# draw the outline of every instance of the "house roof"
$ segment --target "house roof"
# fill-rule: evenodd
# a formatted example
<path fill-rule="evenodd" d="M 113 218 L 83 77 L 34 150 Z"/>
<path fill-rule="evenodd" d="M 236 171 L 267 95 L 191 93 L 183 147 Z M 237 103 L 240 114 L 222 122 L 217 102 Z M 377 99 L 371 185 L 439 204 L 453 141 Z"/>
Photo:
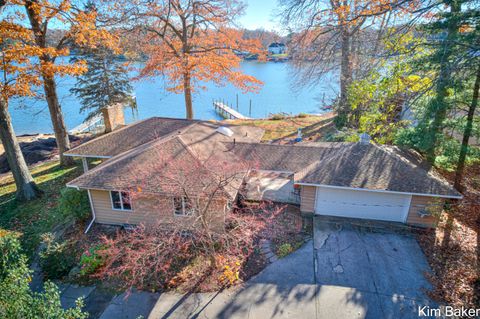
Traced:
<path fill-rule="evenodd" d="M 101 157 L 112 157 L 139 146 L 170 134 L 177 134 L 198 121 L 192 120 L 167 118 L 153 117 L 148 119 L 125 126 L 119 129 L 96 138 L 66 152 L 65 155 L 72 156 Z"/>
<path fill-rule="evenodd" d="M 278 145 L 237 143 L 232 150 L 237 156 L 256 161 L 260 169 L 289 171 L 295 173 L 295 182 L 301 184 L 321 185 L 407 193 L 451 197 L 461 197 L 461 195 L 415 153 L 395 147 L 380 146 L 372 144 L 364 145 L 357 143 L 315 143 L 308 145 Z"/>
<path fill-rule="evenodd" d="M 232 163 L 239 163 L 239 159 L 227 149 L 227 143 L 232 141 L 255 142 L 259 141 L 263 135 L 263 129 L 243 126 L 228 126 L 234 133 L 231 138 L 215 131 L 219 126 L 212 123 L 197 121 L 181 132 L 156 139 L 136 147 L 114 157 L 70 182 L 66 186 L 90 189 L 115 190 L 135 190 L 140 189 L 146 193 L 175 193 L 179 191 L 179 182 L 187 183 L 189 191 L 198 192 L 204 192 L 209 191 L 209 187 L 213 187 L 218 180 L 226 177 L 230 179 L 230 184 L 221 186 L 223 194 L 234 199 L 247 170 L 243 165 L 232 166 Z M 181 177 L 182 173 L 193 175 Z"/>
<path fill-rule="evenodd" d="M 73 187 L 112 190 L 128 190 L 134 187 L 140 187 L 146 192 L 162 193 L 172 191 L 171 183 L 163 176 L 173 174 L 175 165 L 169 163 L 165 165 L 166 159 L 179 165 L 191 162 L 193 166 L 200 164 L 198 171 L 204 176 L 194 179 L 199 188 L 218 177 L 218 171 L 229 168 L 229 165 L 243 164 L 263 170 L 293 172 L 296 184 L 320 185 L 406 193 L 457 198 L 462 196 L 428 165 L 421 158 L 417 153 L 394 147 L 355 143 L 305 143 L 290 145 L 267 144 L 259 143 L 264 131 L 259 128 L 244 126 L 227 125 L 234 133 L 231 138 L 216 131 L 219 125 L 210 122 L 160 118 L 153 118 L 133 124 L 89 142 L 70 151 L 71 154 L 96 155 L 112 156 L 106 162 L 67 184 Z M 235 197 L 243 177 L 234 179 L 222 190 L 231 197 Z M 191 185 L 191 189 L 195 189 L 196 185 Z M 217 170 L 212 169 L 219 165 Z"/>

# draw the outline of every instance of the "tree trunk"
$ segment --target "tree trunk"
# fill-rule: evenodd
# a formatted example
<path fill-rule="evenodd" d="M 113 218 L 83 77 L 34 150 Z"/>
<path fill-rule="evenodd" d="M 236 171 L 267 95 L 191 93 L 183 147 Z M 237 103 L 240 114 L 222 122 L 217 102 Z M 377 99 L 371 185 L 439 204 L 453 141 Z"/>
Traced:
<path fill-rule="evenodd" d="M 42 76 L 44 84 L 44 90 L 49 110 L 57 144 L 60 156 L 60 163 L 63 165 L 72 165 L 74 162 L 72 158 L 63 155 L 64 152 L 70 149 L 70 144 L 66 127 L 56 91 L 56 86 L 54 76 L 51 76 L 43 74 Z M 43 48 L 47 48 L 46 37 L 46 30 L 41 21 L 39 14 L 31 4 L 37 3 L 39 1 L 26 1 L 25 6 L 28 16 L 35 38 L 35 42 L 38 47 Z M 47 55 L 43 55 L 40 59 L 42 64 L 50 63 L 54 63 L 54 59 Z"/>
<path fill-rule="evenodd" d="M 469 141 L 471 134 L 473 125 L 473 121 L 476 108 L 478 104 L 480 85 L 480 65 L 477 70 L 475 84 L 474 83 L 473 95 L 471 103 L 469 108 L 467 117 L 467 121 L 463 136 L 462 143 L 457 166 L 455 178 L 454 187 L 461 191 L 463 190 L 462 183 L 466 157 L 468 149 Z"/>
<path fill-rule="evenodd" d="M 16 196 L 17 200 L 31 200 L 40 196 L 41 192 L 37 187 L 29 171 L 19 145 L 11 123 L 11 119 L 7 109 L 7 104 L 0 100 L 0 138 L 6 153 L 8 163 L 14 179 L 17 189 Z"/>
<path fill-rule="evenodd" d="M 348 98 L 347 95 L 349 86 L 352 80 L 351 55 L 350 44 L 351 46 L 351 38 L 345 26 L 342 31 L 341 42 L 341 64 L 340 87 L 340 99 L 338 116 L 340 117 L 340 122 L 346 123 L 347 122 L 350 109 L 348 102 Z"/>
<path fill-rule="evenodd" d="M 447 115 L 448 107 L 446 103 L 446 98 L 448 94 L 448 89 L 451 77 L 451 62 L 449 62 L 453 49 L 454 41 L 458 33 L 459 26 L 457 17 L 461 10 L 461 6 L 458 0 L 453 0 L 450 4 L 450 14 L 455 17 L 451 17 L 447 27 L 447 36 L 441 49 L 443 52 L 440 68 L 439 76 L 436 88 L 436 96 L 431 103 L 432 103 L 431 108 L 434 114 L 434 118 L 427 137 L 429 140 L 428 146 L 426 152 L 427 160 L 432 163 L 435 161 L 435 152 L 438 145 L 438 137 L 442 134 L 443 128 L 443 123 Z"/>
<path fill-rule="evenodd" d="M 191 78 L 189 73 L 185 73 L 184 76 L 184 93 L 186 112 L 186 118 L 189 119 L 193 119 L 194 116 L 193 111 L 192 99 L 191 86 Z"/>
<path fill-rule="evenodd" d="M 60 105 L 58 101 L 58 98 L 56 90 L 56 84 L 54 78 L 43 76 L 44 84 L 44 89 L 46 97 L 50 115 L 60 156 L 60 161 L 61 165 L 72 165 L 74 162 L 71 157 L 64 156 L 64 152 L 70 149 L 70 143 L 67 129 L 64 120 Z"/>

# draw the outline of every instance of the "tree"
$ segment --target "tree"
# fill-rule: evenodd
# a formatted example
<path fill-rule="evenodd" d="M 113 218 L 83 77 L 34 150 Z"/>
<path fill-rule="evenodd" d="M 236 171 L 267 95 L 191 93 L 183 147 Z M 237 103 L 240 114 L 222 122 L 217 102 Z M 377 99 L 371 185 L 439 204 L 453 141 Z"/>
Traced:
<path fill-rule="evenodd" d="M 23 42 L 30 38 L 30 32 L 25 28 L 11 22 L 7 19 L 0 21 L 0 59 L 2 76 L 0 84 L 0 139 L 4 147 L 10 169 L 14 178 L 17 190 L 16 197 L 19 200 L 30 200 L 39 196 L 41 192 L 36 185 L 29 171 L 21 150 L 13 128 L 10 115 L 8 109 L 10 98 L 18 96 L 33 96 L 34 92 L 31 87 L 39 84 L 38 69 L 30 64 L 30 59 L 37 56 L 43 51 L 38 51 L 33 47 Z"/>
<path fill-rule="evenodd" d="M 464 131 L 462 141 L 459 157 L 457 165 L 455 178 L 454 185 L 457 189 L 461 190 L 463 188 L 462 186 L 465 164 L 467 153 L 469 146 L 469 140 L 472 134 L 473 122 L 475 113 L 478 103 L 480 87 L 480 65 L 477 69 L 475 82 L 473 90 L 473 94 L 472 99 L 470 106 L 468 110 L 466 127 Z"/>
<path fill-rule="evenodd" d="M 57 57 L 69 55 L 68 45 L 73 43 L 83 47 L 95 47 L 100 43 L 109 46 L 114 46 L 114 38 L 105 30 L 98 29 L 96 25 L 96 12 L 83 10 L 74 7 L 71 1 L 62 1 L 55 3 L 45 0 L 27 0 L 23 1 L 15 1 L 14 3 L 25 7 L 36 47 L 45 51 L 39 56 L 39 63 L 42 68 L 42 83 L 60 155 L 61 164 L 71 164 L 73 159 L 62 154 L 70 148 L 70 143 L 61 108 L 57 94 L 55 76 L 72 75 L 79 75 L 85 71 L 83 63 L 65 64 L 58 63 Z M 57 41 L 47 41 L 47 34 L 54 21 L 60 22 L 67 30 Z"/>
<path fill-rule="evenodd" d="M 129 81 L 127 69 L 122 64 L 115 60 L 115 54 L 111 50 L 103 48 L 93 50 L 89 50 L 82 58 L 86 61 L 88 70 L 87 72 L 77 78 L 77 82 L 70 92 L 76 95 L 81 101 L 82 106 L 80 112 L 88 111 L 87 120 L 101 112 L 101 110 L 111 105 L 119 103 L 127 105 L 133 105 L 132 93 L 133 89 Z"/>
<path fill-rule="evenodd" d="M 241 189 L 244 176 L 254 167 L 254 163 L 237 159 L 233 161 L 228 161 L 214 155 L 226 151 L 208 149 L 213 155 L 199 159 L 188 154 L 189 151 L 171 154 L 165 151 L 171 147 L 167 142 L 158 146 L 157 150 L 148 156 L 154 159 L 143 163 L 134 169 L 135 175 L 128 190 L 133 207 L 148 201 L 151 212 L 162 212 L 165 208 L 160 202 L 166 194 L 173 197 L 175 207 L 183 217 L 171 219 L 167 225 L 168 216 L 158 224 L 140 225 L 130 232 L 117 234 L 114 238 L 103 237 L 103 246 L 107 248 L 99 252 L 105 263 L 95 276 L 102 278 L 121 278 L 124 286 L 148 289 L 154 289 L 175 284 L 181 271 L 196 258 L 202 258 L 196 272 L 195 278 L 188 278 L 193 284 L 206 273 L 222 273 L 225 265 L 237 270 L 243 264 L 253 251 L 255 241 L 277 229 L 275 219 L 284 210 L 284 206 L 260 204 L 255 207 L 235 207 L 234 198 L 230 197 L 230 205 L 225 206 L 229 194 L 236 194 Z M 157 208 L 154 203 L 159 203 Z M 233 207 L 232 213 L 229 207 Z"/>
<path fill-rule="evenodd" d="M 452 60 L 459 33 L 460 25 L 460 16 L 462 0 L 446 0 L 441 2 L 450 8 L 450 13 L 440 14 L 437 21 L 431 27 L 430 32 L 435 33 L 446 32 L 446 36 L 441 41 L 435 52 L 431 58 L 432 62 L 439 64 L 439 71 L 436 80 L 435 96 L 431 101 L 429 108 L 429 113 L 433 114 L 433 118 L 426 131 L 427 135 L 426 140 L 428 143 L 426 150 L 427 159 L 433 163 L 435 160 L 435 154 L 438 143 L 439 137 L 442 133 L 444 128 L 443 123 L 447 115 L 449 107 L 447 100 L 449 94 L 448 90 L 452 87 L 453 82 L 452 77 L 453 65 Z"/>
<path fill-rule="evenodd" d="M 355 66 L 359 64 L 358 60 L 360 55 L 369 56 L 377 55 L 379 46 L 370 40 L 360 41 L 358 37 L 368 35 L 366 30 L 373 25 L 377 25 L 380 36 L 386 26 L 392 18 L 386 15 L 399 14 L 409 10 L 412 4 L 402 0 L 380 1 L 341 1 L 335 0 L 331 1 L 315 0 L 311 1 L 299 0 L 282 0 L 281 4 L 283 8 L 282 17 L 284 24 L 290 27 L 296 34 L 294 38 L 294 62 L 300 72 L 302 83 L 317 83 L 325 73 L 335 69 L 338 65 L 337 60 L 340 59 L 340 95 L 337 108 L 338 112 L 337 124 L 347 124 L 347 118 L 351 109 L 347 94 L 348 88 L 354 79 L 354 74 L 358 71 Z M 382 38 L 378 36 L 374 42 L 378 43 Z M 372 65 L 372 60 L 368 60 L 368 64 Z"/>
<path fill-rule="evenodd" d="M 144 1 L 143 0 L 117 2 L 114 10 L 120 10 L 123 15 L 119 17 L 120 21 L 128 21 L 125 27 L 135 31 L 141 41 L 142 50 L 148 55 L 148 60 L 140 73 L 140 77 L 147 77 L 160 75 L 168 77 L 168 90 L 175 93 L 183 93 L 185 98 L 186 118 L 192 119 L 194 115 L 192 100 L 192 94 L 205 87 L 202 83 L 210 81 L 218 85 L 228 82 L 245 91 L 257 91 L 262 83 L 253 77 L 244 74 L 238 70 L 241 58 L 236 55 L 235 51 L 248 51 L 253 54 L 261 54 L 259 41 L 243 39 L 242 32 L 234 29 L 233 24 L 235 19 L 242 11 L 243 7 L 239 1 L 219 0 L 192 1 L 172 0 Z"/>
<path fill-rule="evenodd" d="M 31 280 L 31 270 L 29 270 L 26 256 L 22 254 L 18 238 L 19 234 L 0 229 L 0 250 L 2 254 L 0 258 L 0 317 L 7 319 L 26 318 L 39 319 L 43 318 L 62 319 L 66 318 L 73 319 L 86 319 L 89 314 L 82 312 L 83 300 L 77 299 L 75 307 L 65 310 L 61 307 L 59 290 L 53 283 L 49 282 L 45 283 L 44 292 L 39 293 L 31 291 L 29 284 Z"/>
<path fill-rule="evenodd" d="M 349 121 L 355 124 L 359 131 L 368 133 L 376 143 L 385 144 L 392 144 L 400 130 L 413 122 L 405 117 L 405 113 L 415 101 L 431 89 L 432 82 L 428 75 L 415 73 L 411 62 L 426 53 L 418 46 L 423 40 L 418 34 L 414 36 L 413 32 L 398 34 L 392 34 L 383 42 L 387 58 L 379 63 L 379 70 L 372 70 L 368 76 L 363 79 L 353 81 L 348 91 L 348 98 L 352 111 L 349 115 Z"/>

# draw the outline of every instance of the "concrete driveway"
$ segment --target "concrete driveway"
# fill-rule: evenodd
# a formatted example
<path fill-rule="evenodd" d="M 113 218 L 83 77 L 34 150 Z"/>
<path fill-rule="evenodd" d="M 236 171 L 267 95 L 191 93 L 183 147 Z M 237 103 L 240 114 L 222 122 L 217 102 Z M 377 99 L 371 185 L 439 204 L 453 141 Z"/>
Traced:
<path fill-rule="evenodd" d="M 135 293 L 126 299 L 122 296 L 117 297 L 102 315 L 101 319 L 137 318 L 139 314 L 149 319 L 172 318 L 306 318 L 418 318 L 417 305 L 432 305 L 422 291 L 430 286 L 422 274 L 430 269 L 421 250 L 414 238 L 389 231 L 379 232 L 369 231 L 365 228 L 354 226 L 346 222 L 334 223 L 315 218 L 314 227 L 314 240 L 307 243 L 297 251 L 271 264 L 259 274 L 241 287 L 214 293 L 179 294 L 173 293 L 151 294 L 143 292 Z"/>
<path fill-rule="evenodd" d="M 424 274 L 430 270 L 424 255 L 415 239 L 410 236 L 393 231 L 384 229 L 355 226 L 347 222 L 338 221 L 334 222 L 327 218 L 315 217 L 314 226 L 314 240 L 316 264 L 316 282 L 319 287 L 317 298 L 318 318 L 418 318 L 418 306 L 434 305 L 427 297 L 424 292 L 431 287 Z"/>

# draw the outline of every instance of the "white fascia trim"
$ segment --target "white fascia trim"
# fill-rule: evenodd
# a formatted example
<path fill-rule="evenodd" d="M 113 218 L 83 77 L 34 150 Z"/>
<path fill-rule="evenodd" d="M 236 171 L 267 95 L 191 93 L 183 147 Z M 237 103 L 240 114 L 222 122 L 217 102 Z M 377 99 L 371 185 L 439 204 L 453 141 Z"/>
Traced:
<path fill-rule="evenodd" d="M 63 154 L 66 156 L 75 157 L 92 158 L 104 158 L 108 159 L 113 157 L 111 156 L 94 155 L 88 155 L 72 154 Z"/>
<path fill-rule="evenodd" d="M 420 193 L 404 192 L 395 191 L 381 190 L 377 190 L 362 188 L 346 187 L 340 186 L 336 186 L 320 184 L 306 183 L 302 183 L 294 182 L 294 184 L 305 186 L 311 186 L 322 187 L 339 189 L 343 189 L 361 191 L 375 192 L 382 193 L 392 193 L 410 195 L 421 196 L 432 197 L 447 198 L 458 199 L 462 199 L 463 197 L 462 195 L 460 196 L 445 195 L 431 194 Z"/>

